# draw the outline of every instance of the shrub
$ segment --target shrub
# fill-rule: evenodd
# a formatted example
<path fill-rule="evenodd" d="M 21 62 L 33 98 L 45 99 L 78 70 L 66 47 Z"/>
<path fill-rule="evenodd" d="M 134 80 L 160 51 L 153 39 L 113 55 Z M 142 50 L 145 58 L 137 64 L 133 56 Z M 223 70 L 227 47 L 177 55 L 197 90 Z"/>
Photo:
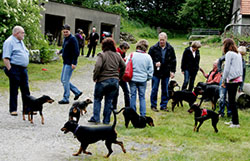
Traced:
<path fill-rule="evenodd" d="M 39 49 L 44 46 L 47 46 L 48 44 L 40 30 L 40 20 L 43 16 L 39 13 L 45 9 L 40 5 L 38 4 L 44 3 L 47 1 L 45 0 L 1 0 L 0 3 L 0 55 L 1 57 L 2 53 L 2 46 L 4 41 L 12 34 L 12 30 L 14 26 L 18 25 L 23 27 L 25 31 L 25 37 L 24 42 L 27 48 L 30 49 Z"/>

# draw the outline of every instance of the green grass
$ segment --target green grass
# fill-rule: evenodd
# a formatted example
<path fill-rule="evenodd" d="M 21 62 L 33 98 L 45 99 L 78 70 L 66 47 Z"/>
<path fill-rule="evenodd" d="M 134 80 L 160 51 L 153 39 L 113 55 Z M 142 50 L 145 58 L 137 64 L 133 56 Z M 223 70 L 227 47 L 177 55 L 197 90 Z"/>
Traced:
<path fill-rule="evenodd" d="M 226 121 L 230 121 L 229 118 L 221 118 L 218 124 L 219 133 L 215 133 L 211 125 L 211 121 L 209 120 L 204 122 L 200 129 L 199 133 L 193 131 L 194 121 L 193 114 L 191 115 L 187 112 L 188 108 L 188 104 L 184 103 L 184 107 L 176 107 L 174 112 L 152 112 L 150 109 L 150 105 L 149 98 L 147 98 L 147 114 L 153 118 L 155 123 L 155 127 L 147 127 L 143 129 L 134 129 L 131 124 L 128 129 L 125 128 L 122 114 L 118 115 L 118 123 L 116 129 L 118 133 L 118 139 L 124 142 L 125 148 L 129 151 L 125 154 L 123 154 L 119 146 L 113 144 L 113 149 L 118 149 L 119 152 L 110 156 L 109 160 L 114 161 L 120 160 L 123 161 L 134 161 L 139 160 L 152 161 L 191 161 L 196 160 L 209 161 L 213 160 L 220 161 L 243 161 L 250 160 L 250 140 L 250 128 L 249 124 L 250 120 L 250 110 L 239 111 L 239 116 L 241 127 L 238 129 L 232 129 L 223 124 Z M 29 78 L 30 82 L 34 82 L 56 80 L 60 79 L 62 64 L 61 59 L 60 61 L 47 64 L 30 64 L 28 68 L 29 72 Z M 207 74 L 212 68 L 213 61 L 221 56 L 221 47 L 214 45 L 207 45 L 200 48 L 201 58 L 200 65 L 205 71 Z M 176 79 L 181 86 L 183 80 L 183 76 L 180 70 L 180 63 L 183 52 L 188 42 L 185 38 L 180 38 L 176 39 L 169 39 L 168 41 L 175 49 L 177 60 Z M 86 157 L 87 160 L 108 160 L 103 158 L 103 154 L 96 152 L 98 149 L 94 143 L 88 148 L 93 152 L 95 151 L 94 155 Z M 2 70 L 0 72 L 0 90 L 4 90 L 8 89 L 8 80 Z M 93 61 L 89 61 L 83 57 L 79 57 L 78 64 L 78 68 L 89 63 L 95 64 Z M 199 81 L 205 81 L 205 79 L 199 71 L 195 84 Z M 141 31 L 134 26 L 129 29 L 132 34 Z M 148 39 L 150 46 L 154 45 L 157 41 L 157 39 Z M 135 44 L 131 44 L 131 47 L 128 53 L 135 51 Z M 202 107 L 211 108 L 210 103 L 205 103 Z M 48 69 L 48 71 L 42 71 L 42 67 Z M 99 45 L 96 52 L 100 52 L 100 46 Z M 148 87 L 147 91 L 148 93 L 152 90 Z M 250 83 L 248 71 L 247 79 Z M 141 38 L 136 35 L 136 39 L 138 40 Z M 3 64 L 1 61 L 0 63 L 1 67 Z M 171 103 L 170 101 L 168 105 L 170 107 Z M 137 143 L 135 144 L 131 145 L 131 143 Z"/>
<path fill-rule="evenodd" d="M 30 63 L 28 66 L 28 72 L 30 88 L 32 89 L 33 88 L 32 84 L 35 82 L 43 81 L 58 80 L 60 79 L 62 67 L 63 65 L 62 61 L 62 57 L 60 55 L 60 60 L 45 64 L 40 64 Z M 8 89 L 9 85 L 9 81 L 7 76 L 5 75 L 3 70 L 0 70 L 0 91 L 3 91 Z M 75 71 L 77 72 L 78 69 L 80 69 L 80 67 L 90 63 L 94 64 L 94 62 L 89 60 L 84 57 L 79 57 L 77 67 Z M 0 61 L 0 66 L 2 67 L 4 66 L 3 61 Z M 98 53 L 100 51 L 100 47 L 98 47 L 97 50 Z M 47 71 L 43 71 L 42 69 L 44 68 L 48 70 Z"/>

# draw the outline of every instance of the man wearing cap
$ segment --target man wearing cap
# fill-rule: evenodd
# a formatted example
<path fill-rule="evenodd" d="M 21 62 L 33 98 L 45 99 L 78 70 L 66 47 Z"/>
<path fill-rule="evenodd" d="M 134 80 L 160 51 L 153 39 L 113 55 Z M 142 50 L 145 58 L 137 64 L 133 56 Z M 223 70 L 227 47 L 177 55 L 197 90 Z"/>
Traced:
<path fill-rule="evenodd" d="M 29 63 L 29 52 L 26 47 L 23 41 L 25 33 L 23 27 L 19 26 L 15 26 L 12 31 L 12 35 L 7 39 L 5 41 L 3 45 L 3 54 L 2 58 L 5 65 L 4 71 L 7 76 L 8 76 L 9 80 L 9 88 L 10 94 L 9 107 L 9 111 L 12 116 L 17 116 L 17 104 L 18 88 L 20 87 L 22 95 L 23 106 L 25 106 L 26 105 L 25 96 L 30 95 L 28 80 L 28 76 L 27 67 Z"/>
<path fill-rule="evenodd" d="M 61 75 L 61 81 L 63 85 L 64 89 L 64 92 L 63 99 L 57 103 L 62 104 L 69 104 L 70 89 L 74 94 L 75 96 L 73 100 L 77 100 L 82 94 L 83 93 L 76 88 L 71 82 L 70 84 L 70 79 L 73 71 L 76 67 L 79 54 L 79 50 L 78 43 L 77 39 L 71 34 L 70 30 L 70 26 L 66 24 L 66 25 L 63 26 L 63 30 L 62 31 L 64 36 L 63 47 L 60 51 L 59 53 L 62 53 L 63 61 L 63 67 Z"/>

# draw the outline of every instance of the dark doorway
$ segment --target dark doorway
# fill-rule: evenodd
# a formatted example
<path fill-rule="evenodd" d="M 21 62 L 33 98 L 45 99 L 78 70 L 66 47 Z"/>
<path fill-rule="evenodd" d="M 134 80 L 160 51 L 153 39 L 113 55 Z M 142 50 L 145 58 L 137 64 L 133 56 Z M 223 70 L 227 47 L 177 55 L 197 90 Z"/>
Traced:
<path fill-rule="evenodd" d="M 77 33 L 77 29 L 82 29 L 85 35 L 85 41 L 87 37 L 88 39 L 89 33 L 89 28 L 92 22 L 90 21 L 78 19 L 76 19 L 75 22 L 75 33 Z"/>
<path fill-rule="evenodd" d="M 102 42 L 102 40 L 106 37 L 104 36 L 108 34 L 106 33 L 110 33 L 111 37 L 114 37 L 113 28 L 114 30 L 114 25 L 103 23 L 101 23 L 101 28 L 100 32 L 101 30 L 100 35 L 100 42 Z M 108 37 L 110 37 L 109 35 Z"/>
<path fill-rule="evenodd" d="M 63 40 L 61 32 L 61 30 L 65 20 L 65 17 L 52 15 L 48 14 L 45 14 L 45 34 L 50 42 L 50 44 L 58 45 L 61 46 L 62 44 L 62 40 Z"/>

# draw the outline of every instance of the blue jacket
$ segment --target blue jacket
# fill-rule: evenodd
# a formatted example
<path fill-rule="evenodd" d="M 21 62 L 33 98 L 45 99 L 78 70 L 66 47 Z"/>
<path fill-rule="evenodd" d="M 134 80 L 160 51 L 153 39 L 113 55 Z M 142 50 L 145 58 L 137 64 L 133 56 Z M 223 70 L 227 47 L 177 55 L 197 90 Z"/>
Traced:
<path fill-rule="evenodd" d="M 132 81 L 139 82 L 144 82 L 151 79 L 152 78 L 154 69 L 153 68 L 153 63 L 151 57 L 146 53 L 138 50 L 135 52 L 133 52 L 132 60 L 133 68 L 133 74 Z M 130 59 L 130 54 L 127 59 L 126 64 L 128 63 Z"/>
<path fill-rule="evenodd" d="M 63 60 L 63 64 L 72 65 L 72 64 L 76 65 L 77 63 L 77 59 L 79 55 L 79 51 L 78 42 L 76 38 L 71 33 L 69 36 L 64 38 L 63 47 L 61 51 L 62 53 Z"/>

